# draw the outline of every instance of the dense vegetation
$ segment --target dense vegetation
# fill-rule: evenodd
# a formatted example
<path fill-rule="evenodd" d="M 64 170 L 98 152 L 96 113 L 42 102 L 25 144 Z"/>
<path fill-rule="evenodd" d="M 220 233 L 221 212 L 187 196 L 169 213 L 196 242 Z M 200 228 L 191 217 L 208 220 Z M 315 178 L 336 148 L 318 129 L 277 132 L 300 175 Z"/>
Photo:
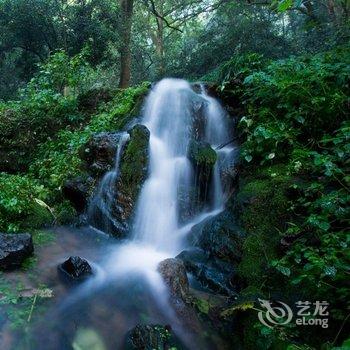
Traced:
<path fill-rule="evenodd" d="M 46 0 L 0 0 L 0 232 L 18 232 L 58 224 L 73 223 L 76 219 L 76 212 L 62 194 L 62 186 L 71 178 L 86 175 L 81 153 L 92 134 L 96 132 L 122 130 L 131 119 L 138 116 L 140 102 L 151 86 L 146 81 L 169 75 L 207 82 L 237 120 L 237 136 L 240 148 L 240 167 L 239 182 L 232 201 L 232 211 L 245 235 L 241 259 L 237 267 L 241 286 L 237 300 L 223 314 L 227 322 L 234 322 L 239 344 L 245 349 L 347 349 L 346 341 L 350 307 L 348 283 L 350 270 L 349 235 L 350 72 L 349 21 L 350 6 L 348 1 L 269 1 L 259 4 L 241 1 L 178 1 L 174 4 L 164 0 L 134 2 L 128 22 L 125 4 L 102 0 L 69 3 Z M 258 298 L 287 301 L 292 306 L 299 300 L 324 301 L 330 302 L 329 328 L 320 330 L 316 327 L 277 326 L 271 329 L 258 322 L 254 305 Z M 137 177 L 128 164 L 123 168 L 131 182 Z M 133 143 L 127 155 L 130 159 L 140 149 Z"/>

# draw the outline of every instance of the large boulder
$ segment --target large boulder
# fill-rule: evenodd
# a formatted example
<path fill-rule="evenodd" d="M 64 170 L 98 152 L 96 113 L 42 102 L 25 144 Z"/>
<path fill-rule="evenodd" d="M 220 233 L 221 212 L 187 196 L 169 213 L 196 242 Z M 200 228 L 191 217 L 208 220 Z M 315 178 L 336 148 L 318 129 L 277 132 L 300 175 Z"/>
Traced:
<path fill-rule="evenodd" d="M 200 333 L 201 329 L 200 321 L 196 312 L 193 306 L 193 298 L 190 293 L 189 284 L 184 263 L 180 259 L 174 258 L 169 258 L 159 263 L 158 270 L 169 290 L 169 303 L 176 313 L 184 328 L 198 334 Z"/>
<path fill-rule="evenodd" d="M 172 296 L 173 297 L 178 298 L 184 300 L 188 297 L 189 289 L 189 284 L 184 264 L 181 260 L 174 258 L 170 258 L 161 262 L 158 266 L 158 270 L 162 277 L 165 283 L 168 287 Z"/>
<path fill-rule="evenodd" d="M 121 160 L 119 174 L 116 183 L 116 198 L 112 210 L 113 225 L 114 229 L 111 233 L 119 237 L 124 236 L 129 231 L 131 218 L 138 196 L 143 184 L 147 177 L 149 160 L 149 144 L 150 132 L 145 126 L 138 124 L 130 130 L 130 139 L 126 145 Z"/>
<path fill-rule="evenodd" d="M 80 156 L 85 162 L 87 170 L 90 173 L 94 176 L 99 177 L 109 170 L 114 166 L 115 160 L 115 156 L 117 148 L 121 135 L 121 133 L 104 132 L 93 134 L 89 141 L 80 150 Z"/>
<path fill-rule="evenodd" d="M 58 265 L 58 271 L 65 282 L 80 282 L 85 280 L 93 275 L 93 272 L 91 267 L 87 260 L 83 259 L 78 256 L 72 256 L 62 263 L 63 264 Z"/>
<path fill-rule="evenodd" d="M 89 218 L 93 226 L 119 238 L 126 237 L 130 229 L 131 217 L 140 190 L 148 174 L 149 152 L 149 142 L 150 132 L 144 125 L 137 124 L 129 131 L 130 137 L 124 146 L 122 153 L 118 171 L 114 172 L 109 172 L 107 177 L 103 178 L 103 182 L 100 186 L 91 202 L 89 210 Z M 118 143 L 122 134 L 103 133 L 109 135 L 110 146 L 115 143 Z M 108 154 L 107 159 L 111 160 L 110 154 L 113 154 L 113 163 L 116 151 L 116 146 L 107 150 L 104 154 Z M 93 164 L 97 162 L 89 161 Z M 103 164 L 100 160 L 98 163 Z M 102 140 L 106 140 L 101 136 Z M 110 169 L 106 167 L 104 170 Z M 107 143 L 103 142 L 104 146 Z"/>
<path fill-rule="evenodd" d="M 125 348 L 128 350 L 167 350 L 172 348 L 176 348 L 175 340 L 172 334 L 171 327 L 167 325 L 166 326 L 158 325 L 143 325 L 139 324 L 134 327 L 127 335 Z"/>
<path fill-rule="evenodd" d="M 176 258 L 183 261 L 187 271 L 192 274 L 204 289 L 226 296 L 231 296 L 235 294 L 235 269 L 233 265 L 211 257 L 201 249 L 197 248 L 191 248 L 193 249 L 186 250 L 180 253 Z"/>
<path fill-rule="evenodd" d="M 0 270 L 9 270 L 20 267 L 23 261 L 33 253 L 34 249 L 31 235 L 29 233 L 15 234 L 8 234 L 0 233 Z"/>
<path fill-rule="evenodd" d="M 193 246 L 198 247 L 202 249 L 211 256 L 229 263 L 236 263 L 240 261 L 242 256 L 242 246 L 244 239 L 244 235 L 240 230 L 236 223 L 234 216 L 233 216 L 231 208 L 229 208 L 217 215 L 209 218 L 198 224 L 193 227 L 188 237 L 189 243 Z"/>

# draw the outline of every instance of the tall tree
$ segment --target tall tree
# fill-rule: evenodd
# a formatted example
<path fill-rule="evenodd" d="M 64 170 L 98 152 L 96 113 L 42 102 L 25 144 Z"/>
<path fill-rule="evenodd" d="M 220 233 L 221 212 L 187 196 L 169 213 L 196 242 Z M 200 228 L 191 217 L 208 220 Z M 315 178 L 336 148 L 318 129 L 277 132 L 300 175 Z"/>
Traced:
<path fill-rule="evenodd" d="M 120 59 L 121 63 L 120 70 L 120 77 L 119 88 L 126 88 L 130 85 L 131 73 L 131 38 L 132 20 L 133 14 L 134 0 L 120 0 L 122 25 L 121 34 Z"/>

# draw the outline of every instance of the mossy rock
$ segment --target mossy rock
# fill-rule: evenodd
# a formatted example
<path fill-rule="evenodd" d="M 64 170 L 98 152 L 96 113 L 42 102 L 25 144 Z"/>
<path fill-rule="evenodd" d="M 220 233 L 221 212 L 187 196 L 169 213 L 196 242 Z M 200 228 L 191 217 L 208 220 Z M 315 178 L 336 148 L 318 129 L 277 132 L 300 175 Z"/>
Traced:
<path fill-rule="evenodd" d="M 137 349 L 151 350 L 155 349 L 159 350 L 168 349 L 177 349 L 177 341 L 172 333 L 170 326 L 154 325 L 143 325 L 139 324 L 134 327 L 127 335 L 125 349 L 130 350 Z"/>
<path fill-rule="evenodd" d="M 217 155 L 216 153 L 211 147 L 209 143 L 192 140 L 191 141 L 189 145 L 189 152 L 188 150 L 190 160 L 197 165 L 204 165 L 211 169 L 214 166 L 217 159 Z"/>
<path fill-rule="evenodd" d="M 226 210 L 212 218 L 210 218 L 204 222 L 194 226 L 191 231 L 189 238 L 191 244 L 199 247 L 212 256 L 229 263 L 235 263 L 240 261 L 242 254 L 242 245 L 245 237 L 236 224 L 232 213 L 230 210 Z"/>
<path fill-rule="evenodd" d="M 279 232 L 284 229 L 289 217 L 288 209 L 289 205 L 287 191 L 292 182 L 292 178 L 285 174 L 276 176 L 274 170 L 271 174 L 270 170 L 262 169 L 256 177 L 250 177 L 246 179 L 240 184 L 240 188 L 235 200 L 235 210 L 243 229 L 248 234 L 243 244 L 243 252 L 242 261 L 239 266 L 239 271 L 242 277 L 251 284 L 259 283 L 264 279 L 267 273 L 268 263 L 278 257 L 278 249 L 280 238 Z"/>
<path fill-rule="evenodd" d="M 139 125 L 134 126 L 130 133 L 130 140 L 127 145 L 123 154 L 121 162 L 120 177 L 121 189 L 130 197 L 132 201 L 135 201 L 139 191 L 147 176 L 149 159 L 149 145 L 150 131 L 143 125 L 137 124 Z"/>
<path fill-rule="evenodd" d="M 195 171 L 196 196 L 198 201 L 203 203 L 207 203 L 209 197 L 208 193 L 212 179 L 213 169 L 217 159 L 217 154 L 211 147 L 208 143 L 199 141 L 191 140 L 188 147 L 188 157 L 192 163 Z"/>

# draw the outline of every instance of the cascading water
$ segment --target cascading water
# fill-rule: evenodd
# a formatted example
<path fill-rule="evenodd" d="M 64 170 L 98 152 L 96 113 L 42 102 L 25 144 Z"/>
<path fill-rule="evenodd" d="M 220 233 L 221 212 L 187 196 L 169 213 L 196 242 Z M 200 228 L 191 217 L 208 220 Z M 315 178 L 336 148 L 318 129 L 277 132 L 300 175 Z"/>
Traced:
<path fill-rule="evenodd" d="M 189 188 L 192 176 L 192 168 L 187 155 L 188 144 L 190 139 L 192 106 L 191 105 L 191 98 L 194 94 L 189 84 L 183 80 L 165 79 L 156 86 L 147 98 L 144 115 L 144 124 L 150 131 L 150 175 L 143 188 L 139 199 L 134 228 L 134 238 L 143 243 L 151 245 L 156 248 L 170 252 L 179 249 L 178 235 L 177 234 L 179 222 L 178 213 L 178 198 L 180 187 L 185 190 Z"/>
<path fill-rule="evenodd" d="M 206 91 L 204 85 L 201 85 L 201 95 L 205 98 L 208 103 L 205 112 L 206 121 L 205 136 L 205 141 L 208 142 L 217 153 L 217 161 L 215 164 L 213 172 L 213 183 L 212 187 L 213 199 L 213 207 L 217 210 L 223 210 L 227 195 L 224 188 L 223 188 L 220 170 L 224 168 L 225 164 L 234 162 L 235 147 L 232 144 L 232 133 L 230 133 L 230 129 L 232 130 L 228 119 L 227 112 L 223 109 L 218 101 L 214 98 L 209 96 Z"/>

